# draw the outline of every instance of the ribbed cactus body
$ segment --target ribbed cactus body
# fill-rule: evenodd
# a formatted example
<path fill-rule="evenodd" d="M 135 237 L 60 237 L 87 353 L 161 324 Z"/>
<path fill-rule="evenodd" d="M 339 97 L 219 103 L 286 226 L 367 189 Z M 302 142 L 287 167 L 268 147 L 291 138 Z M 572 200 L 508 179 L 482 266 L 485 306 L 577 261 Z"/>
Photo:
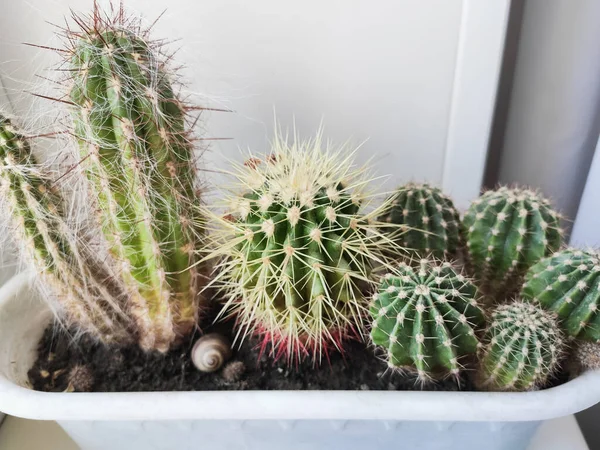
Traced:
<path fill-rule="evenodd" d="M 67 223 L 64 212 L 65 203 L 61 193 L 49 177 L 37 163 L 31 151 L 29 141 L 4 117 L 0 116 L 0 173 L 3 196 L 13 216 L 17 235 L 26 258 L 40 274 L 51 290 L 51 295 L 68 321 L 77 323 L 83 330 L 106 342 L 126 342 L 132 339 L 130 323 L 124 304 L 123 293 L 114 285 L 107 270 L 99 260 L 94 258 Z"/>
<path fill-rule="evenodd" d="M 481 286 L 482 292 L 499 300 L 513 293 L 525 271 L 542 258 L 558 250 L 561 244 L 561 232 L 559 224 L 559 215 L 552 209 L 549 201 L 535 192 L 530 190 L 502 187 L 497 190 L 484 193 L 481 197 L 473 202 L 464 217 L 463 223 L 467 231 L 467 244 L 473 271 Z"/>
<path fill-rule="evenodd" d="M 477 304 L 477 289 L 469 280 L 455 271 L 449 263 L 436 263 L 423 259 L 418 267 L 411 267 L 402 263 L 394 273 L 387 274 L 383 279 L 375 296 L 370 310 L 373 321 L 371 335 L 373 342 L 386 350 L 389 367 L 415 369 L 422 380 L 437 374 L 447 374 L 458 375 L 461 366 L 459 360 L 461 356 L 476 352 L 479 343 L 476 333 L 477 328 L 483 325 L 485 321 L 484 314 Z"/>
<path fill-rule="evenodd" d="M 361 288 L 371 283 L 371 269 L 374 264 L 385 264 L 380 249 L 385 240 L 374 219 L 382 213 L 382 208 L 377 208 L 368 214 L 361 212 L 370 199 L 365 193 L 366 184 L 362 170 L 353 168 L 351 157 L 341 152 L 322 148 L 319 140 L 289 143 L 278 136 L 273 144 L 272 154 L 261 159 L 251 158 L 244 166 L 233 169 L 240 183 L 229 190 L 241 193 L 232 195 L 226 200 L 227 216 L 214 216 L 220 224 L 216 239 L 214 256 L 224 256 L 216 277 L 228 300 L 225 310 L 237 315 L 240 335 L 258 334 L 264 348 L 268 346 L 275 357 L 286 357 L 291 363 L 307 356 L 319 362 L 323 353 L 334 347 L 340 348 L 340 341 L 352 333 L 360 334 L 362 316 L 367 304 Z"/>
<path fill-rule="evenodd" d="M 464 245 L 464 238 L 459 214 L 450 198 L 443 194 L 440 189 L 426 184 L 418 184 L 410 183 L 399 188 L 393 195 L 392 206 L 388 214 L 380 219 L 384 222 L 400 226 L 388 228 L 389 232 L 397 236 L 398 244 L 422 257 L 432 256 L 439 259 L 455 258 L 459 256 Z"/>
<path fill-rule="evenodd" d="M 492 390 L 514 390 L 518 391 L 529 390 L 543 386 L 549 377 L 559 368 L 560 358 L 564 348 L 564 340 L 555 315 L 543 309 L 538 305 L 517 300 L 509 304 L 499 306 L 493 313 L 491 322 L 485 337 L 485 346 L 482 353 L 480 365 L 479 381 L 482 387 Z"/>
<path fill-rule="evenodd" d="M 84 166 L 97 201 L 98 214 L 113 257 L 121 263 L 121 274 L 128 288 L 141 332 L 141 347 L 149 349 L 167 350 L 177 337 L 190 332 L 196 322 L 198 309 L 195 249 L 202 234 L 198 226 L 200 220 L 195 208 L 195 169 L 193 147 L 187 134 L 185 107 L 174 93 L 165 63 L 158 52 L 140 31 L 119 22 L 98 22 L 97 17 L 91 26 L 75 37 L 71 65 L 74 83 L 69 95 L 77 107 L 73 109 L 74 133 L 79 140 Z"/>
<path fill-rule="evenodd" d="M 576 344 L 570 356 L 570 364 L 573 370 L 577 373 L 588 370 L 600 370 L 600 342 L 580 341 L 576 343 Z"/>
<path fill-rule="evenodd" d="M 586 251 L 575 249 L 568 249 L 556 253 L 540 261 L 530 269 L 526 276 L 526 281 L 522 290 L 522 298 L 540 303 L 545 309 L 555 312 L 561 320 L 563 329 L 568 335 L 592 341 L 600 341 L 600 255 L 593 251 Z"/>

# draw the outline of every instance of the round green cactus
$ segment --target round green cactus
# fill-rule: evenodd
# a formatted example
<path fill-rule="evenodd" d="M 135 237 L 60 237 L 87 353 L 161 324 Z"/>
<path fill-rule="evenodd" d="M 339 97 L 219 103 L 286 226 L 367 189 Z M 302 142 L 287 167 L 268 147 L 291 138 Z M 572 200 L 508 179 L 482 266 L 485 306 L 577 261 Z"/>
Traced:
<path fill-rule="evenodd" d="M 307 356 L 319 363 L 323 354 L 333 347 L 341 351 L 341 341 L 350 335 L 361 333 L 363 316 L 368 303 L 363 292 L 372 283 L 371 272 L 373 265 L 386 264 L 381 248 L 394 245 L 380 230 L 376 220 L 385 210 L 386 205 L 368 209 L 372 194 L 366 192 L 365 168 L 354 168 L 351 156 L 344 151 L 321 148 L 320 135 L 314 140 L 288 142 L 278 134 L 272 146 L 272 154 L 261 159 L 253 157 L 234 171 L 239 182 L 227 191 L 233 193 L 225 201 L 227 215 L 212 214 L 219 228 L 215 235 L 213 256 L 226 257 L 217 269 L 216 282 L 224 290 L 227 301 L 224 310 L 237 315 L 239 334 L 244 338 L 249 334 L 259 335 L 263 350 L 268 347 L 274 357 L 285 357 L 289 362 L 299 360 Z"/>
<path fill-rule="evenodd" d="M 459 256 L 464 246 L 464 241 L 460 216 L 451 199 L 442 193 L 441 189 L 425 184 L 418 184 L 410 183 L 399 188 L 392 196 L 392 207 L 386 215 L 380 218 L 381 221 L 401 226 L 388 229 L 395 235 L 399 245 L 415 252 L 418 256 L 425 257 L 431 255 L 436 258 L 441 259 L 455 258 Z"/>
<path fill-rule="evenodd" d="M 528 300 L 537 301 L 546 309 L 557 313 L 562 323 L 562 327 L 568 335 L 579 338 L 596 342 L 600 340 L 600 256 L 597 252 L 574 249 L 566 249 L 541 260 L 528 271 L 522 291 L 522 297 Z"/>
<path fill-rule="evenodd" d="M 549 201 L 534 191 L 523 189 L 513 189 L 502 187 L 497 190 L 484 193 L 481 197 L 473 202 L 464 217 L 463 223 L 467 231 L 467 243 L 473 272 L 484 295 L 500 300 L 513 294 L 520 279 L 529 268 L 542 258 L 558 250 L 561 244 L 561 230 L 559 224 L 560 215 L 552 209 Z"/>
<path fill-rule="evenodd" d="M 72 102 L 73 132 L 80 144 L 83 168 L 89 180 L 101 224 L 113 258 L 119 263 L 120 275 L 129 291 L 132 312 L 138 323 L 141 347 L 165 351 L 195 327 L 199 308 L 199 259 L 196 252 L 203 238 L 202 218 L 197 214 L 198 191 L 193 140 L 186 122 L 189 109 L 175 92 L 172 83 L 177 74 L 169 70 L 168 60 L 160 51 L 161 44 L 150 40 L 147 31 L 140 28 L 135 18 L 128 17 L 119 9 L 114 16 L 95 9 L 90 17 L 74 16 L 80 29 L 67 32 L 67 42 L 72 43 L 67 61 L 71 78 L 69 95 Z"/>
<path fill-rule="evenodd" d="M 455 271 L 449 263 L 435 263 L 424 259 L 417 268 L 402 263 L 394 273 L 387 274 L 383 279 L 375 296 L 370 310 L 373 321 L 371 335 L 373 342 L 386 350 L 389 366 L 395 368 L 415 368 L 422 381 L 439 372 L 445 372 L 457 376 L 461 367 L 459 361 L 461 356 L 476 352 L 479 343 L 476 333 L 477 328 L 484 324 L 485 317 L 477 302 L 477 289 L 469 280 Z"/>
<path fill-rule="evenodd" d="M 485 343 L 481 357 L 479 379 L 480 386 L 491 390 L 510 390 L 519 391 L 535 389 L 543 386 L 549 377 L 557 371 L 565 342 L 555 315 L 535 304 L 517 300 L 511 303 L 499 306 L 492 314 L 492 320 L 485 336 Z"/>

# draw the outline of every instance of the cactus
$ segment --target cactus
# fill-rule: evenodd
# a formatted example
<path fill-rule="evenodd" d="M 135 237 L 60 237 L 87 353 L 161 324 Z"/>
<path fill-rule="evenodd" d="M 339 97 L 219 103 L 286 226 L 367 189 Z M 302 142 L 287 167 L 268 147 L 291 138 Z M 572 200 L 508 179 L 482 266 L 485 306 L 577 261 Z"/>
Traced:
<path fill-rule="evenodd" d="M 111 15 L 103 13 L 96 8 L 91 16 L 73 16 L 80 29 L 66 31 L 67 40 L 72 46 L 66 53 L 71 81 L 69 95 L 72 104 L 73 132 L 79 143 L 83 167 L 87 176 L 104 234 L 109 243 L 112 257 L 119 262 L 119 274 L 128 290 L 132 313 L 138 324 L 141 348 L 166 351 L 196 325 L 199 306 L 198 282 L 199 268 L 196 250 L 203 238 L 202 218 L 198 215 L 195 158 L 190 132 L 186 123 L 189 107 L 184 104 L 172 86 L 175 75 L 167 65 L 168 58 L 160 53 L 160 44 L 149 39 L 148 33 L 120 9 Z"/>
<path fill-rule="evenodd" d="M 565 345 L 565 341 L 554 313 L 545 310 L 536 304 L 516 300 L 511 303 L 499 306 L 492 314 L 492 320 L 485 336 L 485 344 L 482 352 L 478 380 L 481 387 L 491 390 L 512 391 L 530 390 L 542 387 L 551 375 L 557 371 Z"/>
<path fill-rule="evenodd" d="M 464 239 L 460 216 L 451 199 L 443 194 L 441 190 L 426 184 L 418 184 L 410 183 L 399 188 L 392 196 L 392 209 L 379 220 L 396 225 L 400 225 L 400 229 L 390 228 L 389 232 L 396 234 L 399 245 L 414 251 L 417 256 L 424 257 L 432 256 L 438 259 L 454 259 L 461 255 L 464 247 Z"/>
<path fill-rule="evenodd" d="M 502 187 L 497 190 L 487 192 L 472 203 L 463 220 L 464 225 L 467 230 L 467 241 L 473 273 L 479 283 L 483 294 L 497 301 L 515 294 L 524 273 L 534 264 L 542 258 L 558 250 L 561 244 L 561 230 L 559 226 L 560 215 L 552 210 L 549 201 L 534 191 L 523 189 L 513 189 Z"/>
<path fill-rule="evenodd" d="M 561 320 L 563 329 L 568 335 L 582 339 L 596 342 L 600 341 L 600 255 L 593 251 L 584 251 L 576 249 L 566 249 L 541 260 L 528 271 L 522 293 L 524 299 L 538 302 L 545 308 L 556 313 Z"/>
<path fill-rule="evenodd" d="M 600 370 L 600 343 L 587 341 L 578 341 L 570 357 L 572 370 L 577 374 L 590 370 Z"/>
<path fill-rule="evenodd" d="M 262 351 L 269 348 L 271 356 L 297 362 L 307 357 L 318 364 L 331 348 L 341 350 L 341 341 L 354 334 L 360 334 L 367 301 L 362 290 L 372 284 L 372 266 L 387 264 L 381 251 L 384 246 L 396 246 L 380 230 L 376 218 L 383 214 L 390 203 L 368 209 L 372 196 L 366 190 L 365 168 L 354 168 L 351 155 L 342 149 L 322 148 L 320 132 L 314 140 L 301 141 L 296 137 L 292 144 L 278 133 L 272 145 L 272 153 L 262 158 L 253 157 L 232 171 L 239 182 L 226 191 L 231 193 L 225 201 L 227 215 L 212 213 L 216 228 L 213 257 L 224 257 L 218 267 L 214 282 L 223 290 L 227 300 L 221 316 L 236 315 L 238 320 L 238 340 L 250 335 L 258 335 Z"/>
<path fill-rule="evenodd" d="M 371 335 L 373 342 L 386 350 L 389 367 L 416 369 L 419 378 L 424 381 L 439 373 L 448 373 L 457 377 L 461 367 L 459 361 L 460 357 L 476 352 L 479 343 L 476 333 L 477 329 L 485 323 L 485 317 L 477 302 L 477 289 L 468 279 L 456 272 L 448 262 L 438 263 L 423 259 L 418 266 L 414 268 L 402 262 L 396 271 L 385 275 L 373 300 L 370 311 L 373 321 Z"/>
<path fill-rule="evenodd" d="M 64 212 L 65 204 L 62 194 L 50 177 L 36 161 L 27 138 L 15 128 L 9 119 L 0 114 L 0 176 L 3 198 L 14 220 L 14 227 L 24 257 L 42 277 L 46 285 L 50 288 L 51 304 L 57 304 L 59 315 L 65 315 L 68 323 L 77 323 L 81 329 L 106 342 L 127 342 L 132 340 L 130 321 L 128 317 L 123 294 L 114 283 L 108 270 L 103 263 L 93 257 L 91 250 L 86 248 L 82 238 L 74 233 L 66 220 Z"/>

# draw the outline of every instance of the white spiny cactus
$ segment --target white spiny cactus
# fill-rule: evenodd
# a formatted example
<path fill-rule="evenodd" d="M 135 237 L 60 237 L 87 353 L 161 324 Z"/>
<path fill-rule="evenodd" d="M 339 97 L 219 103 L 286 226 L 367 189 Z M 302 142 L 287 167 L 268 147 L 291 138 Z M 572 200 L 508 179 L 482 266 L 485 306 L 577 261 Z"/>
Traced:
<path fill-rule="evenodd" d="M 271 154 L 258 157 L 252 155 L 244 165 L 236 166 L 232 172 L 237 182 L 226 191 L 230 193 L 224 202 L 226 215 L 211 213 L 216 224 L 213 256 L 224 257 L 217 268 L 215 282 L 224 290 L 227 300 L 224 310 L 238 317 L 238 333 L 242 338 L 249 334 L 259 335 L 263 348 L 269 347 L 275 357 L 283 356 L 292 362 L 308 356 L 318 363 L 330 348 L 342 349 L 341 341 L 352 334 L 360 335 L 367 302 L 365 292 L 373 283 L 372 271 L 375 266 L 388 264 L 382 252 L 383 248 L 394 249 L 395 245 L 380 229 L 381 224 L 377 220 L 389 206 L 389 201 L 378 207 L 369 206 L 375 196 L 369 190 L 365 167 L 356 167 L 353 162 L 354 153 L 323 143 L 319 132 L 315 139 L 302 141 L 295 136 L 293 143 L 278 134 L 272 145 Z"/>

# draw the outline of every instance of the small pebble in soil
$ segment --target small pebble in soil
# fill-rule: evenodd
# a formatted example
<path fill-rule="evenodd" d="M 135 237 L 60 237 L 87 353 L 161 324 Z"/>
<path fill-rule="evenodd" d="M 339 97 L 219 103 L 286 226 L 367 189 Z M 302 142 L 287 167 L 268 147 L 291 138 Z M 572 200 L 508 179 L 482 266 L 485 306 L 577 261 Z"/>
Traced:
<path fill-rule="evenodd" d="M 67 381 L 68 382 L 67 391 L 86 392 L 91 391 L 94 383 L 94 377 L 92 371 L 86 366 L 81 365 L 77 365 L 72 367 L 69 373 Z"/>
<path fill-rule="evenodd" d="M 246 369 L 245 364 L 241 361 L 230 361 L 224 368 L 222 372 L 222 376 L 225 381 L 229 383 L 233 383 L 239 381 L 243 376 Z"/>

